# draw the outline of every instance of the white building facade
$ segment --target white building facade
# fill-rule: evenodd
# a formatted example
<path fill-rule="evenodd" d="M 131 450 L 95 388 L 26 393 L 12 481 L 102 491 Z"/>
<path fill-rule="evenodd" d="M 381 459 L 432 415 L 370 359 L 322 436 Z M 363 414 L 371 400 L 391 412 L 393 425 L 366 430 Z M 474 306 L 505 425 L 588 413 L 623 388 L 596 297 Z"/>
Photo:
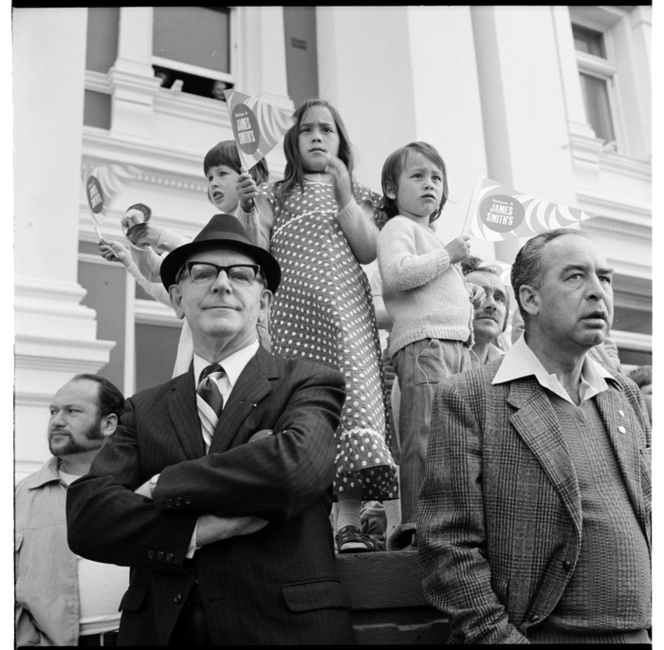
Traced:
<path fill-rule="evenodd" d="M 111 379 L 126 395 L 170 378 L 181 323 L 168 308 L 145 295 L 121 266 L 101 259 L 81 177 L 92 166 L 116 163 L 137 167 L 139 175 L 122 189 L 101 226 L 105 238 L 123 240 L 119 219 L 131 203 L 149 204 L 155 222 L 192 237 L 215 212 L 207 200 L 202 160 L 209 147 L 233 136 L 225 104 L 210 97 L 209 88 L 215 80 L 288 110 L 315 94 L 330 101 L 341 113 L 358 156 L 357 180 L 379 192 L 381 166 L 389 153 L 412 140 L 428 141 L 440 151 L 448 166 L 450 200 L 439 222 L 438 234 L 445 242 L 460 234 L 477 173 L 533 196 L 600 214 L 580 226 L 599 242 L 616 272 L 614 337 L 625 365 L 649 363 L 652 351 L 651 76 L 652 8 L 648 7 L 566 7 L 437 7 L 17 8 L 13 10 L 15 270 L 15 452 L 17 480 L 36 469 L 49 456 L 45 437 L 49 399 L 74 373 L 97 372 Z M 472 241 L 472 254 L 511 263 L 521 243 Z M 285 163 L 280 146 L 268 156 L 272 180 L 280 179 Z M 168 82 L 162 86 L 158 73 L 165 70 Z"/>

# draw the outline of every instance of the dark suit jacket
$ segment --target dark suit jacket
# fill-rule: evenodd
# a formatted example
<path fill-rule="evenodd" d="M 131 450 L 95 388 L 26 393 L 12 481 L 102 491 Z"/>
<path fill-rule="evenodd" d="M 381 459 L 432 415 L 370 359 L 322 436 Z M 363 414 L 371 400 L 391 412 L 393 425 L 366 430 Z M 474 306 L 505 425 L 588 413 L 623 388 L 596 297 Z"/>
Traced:
<path fill-rule="evenodd" d="M 449 614 L 451 627 L 450 643 L 478 643 L 523 642 L 528 627 L 545 619 L 558 602 L 569 581 L 580 552 L 582 529 L 581 496 L 577 476 L 558 421 L 545 391 L 533 376 L 498 385 L 490 385 L 503 359 L 439 383 L 434 407 L 425 478 L 420 495 L 418 542 L 425 595 L 431 604 Z M 615 453 L 630 499 L 646 540 L 650 545 L 651 490 L 650 469 L 650 429 L 638 387 L 620 374 L 606 380 L 610 388 L 594 397 Z"/>
<path fill-rule="evenodd" d="M 334 473 L 335 437 L 345 394 L 342 374 L 307 361 L 275 358 L 261 348 L 241 374 L 220 417 L 209 454 L 205 453 L 195 398 L 193 370 L 170 381 L 140 393 L 127 400 L 128 411 L 122 418 L 122 425 L 96 457 L 88 474 L 71 485 L 67 496 L 68 540 L 73 551 L 92 560 L 132 566 L 130 586 L 121 602 L 120 644 L 166 644 L 196 575 L 199 581 L 214 644 L 267 644 L 352 643 L 354 639 L 346 597 L 337 578 L 329 512 L 331 507 L 330 488 Z M 224 516 L 259 516 L 271 522 L 259 532 L 203 546 L 191 560 L 184 559 L 198 515 L 209 513 Z M 151 501 L 132 492 L 155 473 L 161 473 Z M 276 434 L 246 444 L 252 434 L 268 427 Z"/>

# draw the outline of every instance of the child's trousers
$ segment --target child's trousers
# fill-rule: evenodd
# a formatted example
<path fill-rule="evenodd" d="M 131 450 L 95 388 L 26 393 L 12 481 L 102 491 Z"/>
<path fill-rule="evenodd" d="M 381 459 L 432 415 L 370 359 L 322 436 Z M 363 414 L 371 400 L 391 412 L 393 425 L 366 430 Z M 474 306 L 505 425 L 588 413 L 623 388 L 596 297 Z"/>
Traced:
<path fill-rule="evenodd" d="M 440 380 L 471 368 L 469 348 L 460 341 L 436 339 L 422 339 L 399 349 L 393 358 L 393 363 L 398 377 L 401 394 L 398 431 L 401 450 L 399 463 L 402 527 L 407 527 L 416 524 L 418 494 L 424 478 L 426 453 L 431 423 L 431 413 L 437 385 Z"/>

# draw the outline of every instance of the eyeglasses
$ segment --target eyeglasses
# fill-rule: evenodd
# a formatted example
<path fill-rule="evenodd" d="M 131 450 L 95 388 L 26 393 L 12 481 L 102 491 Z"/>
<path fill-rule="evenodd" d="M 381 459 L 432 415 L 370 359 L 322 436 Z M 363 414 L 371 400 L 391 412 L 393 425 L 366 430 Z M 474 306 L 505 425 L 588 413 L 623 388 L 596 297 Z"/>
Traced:
<path fill-rule="evenodd" d="M 188 271 L 192 281 L 198 284 L 210 284 L 215 281 L 221 271 L 225 271 L 229 280 L 233 285 L 240 286 L 248 286 L 252 285 L 256 278 L 261 273 L 261 269 L 259 265 L 242 264 L 226 266 L 220 266 L 212 263 L 191 261 L 186 263 L 175 281 L 179 281 L 185 268 Z"/>

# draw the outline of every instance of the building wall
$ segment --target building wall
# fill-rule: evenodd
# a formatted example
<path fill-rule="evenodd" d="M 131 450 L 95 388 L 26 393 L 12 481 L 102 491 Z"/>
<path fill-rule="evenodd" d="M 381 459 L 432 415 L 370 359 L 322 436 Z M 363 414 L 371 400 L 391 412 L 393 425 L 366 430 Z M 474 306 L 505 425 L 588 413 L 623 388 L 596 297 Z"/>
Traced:
<path fill-rule="evenodd" d="M 411 140 L 426 140 L 439 150 L 448 164 L 450 199 L 439 222 L 438 235 L 446 242 L 462 232 L 474 179 L 478 173 L 535 196 L 599 213 L 601 217 L 581 226 L 599 240 L 617 273 L 616 288 L 620 317 L 613 335 L 626 353 L 651 351 L 651 145 L 650 140 L 651 8 L 576 8 L 542 6 L 362 7 L 321 6 L 302 21 L 285 20 L 282 7 L 237 7 L 231 11 L 231 68 L 226 76 L 238 90 L 291 110 L 295 105 L 287 90 L 295 87 L 292 40 L 302 28 L 317 51 L 317 70 L 306 72 L 312 85 L 316 76 L 319 94 L 339 109 L 358 155 L 357 178 L 379 192 L 381 167 L 388 153 Z M 132 279 L 101 258 L 81 181 L 84 170 L 99 164 L 119 163 L 138 167 L 139 176 L 123 188 L 101 227 L 106 238 L 123 240 L 119 222 L 126 207 L 138 201 L 151 206 L 155 222 L 192 237 L 214 212 L 205 195 L 202 158 L 213 143 L 233 137 L 224 103 L 162 87 L 153 74 L 152 7 L 121 7 L 118 20 L 117 59 L 108 71 L 86 70 L 87 8 L 13 9 L 15 151 L 16 479 L 37 468 L 48 454 L 44 439 L 49 398 L 73 374 L 84 371 L 110 374 L 128 395 L 144 380 L 135 365 L 144 362 L 135 340 L 161 330 L 170 346 L 180 324 L 169 309 L 137 292 Z M 615 152 L 598 140 L 586 118 L 571 27 L 571 19 L 605 32 L 615 70 L 611 94 L 619 134 Z M 110 128 L 83 124 L 84 90 L 95 92 L 109 106 Z M 494 243 L 472 240 L 472 254 L 509 263 L 522 242 Z M 274 180 L 282 175 L 285 162 L 280 146 L 267 157 Z M 101 282 L 109 296 L 127 296 L 114 310 L 99 298 Z M 47 171 L 35 183 L 35 163 Z"/>

